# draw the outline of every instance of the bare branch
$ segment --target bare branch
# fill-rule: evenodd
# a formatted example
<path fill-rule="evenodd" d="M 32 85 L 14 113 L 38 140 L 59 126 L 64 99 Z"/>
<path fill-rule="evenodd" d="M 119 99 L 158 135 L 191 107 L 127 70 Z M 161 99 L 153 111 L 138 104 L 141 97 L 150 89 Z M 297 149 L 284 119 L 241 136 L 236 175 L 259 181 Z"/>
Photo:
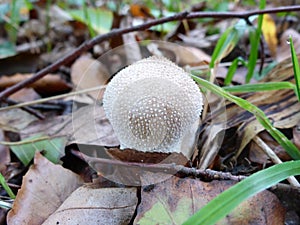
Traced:
<path fill-rule="evenodd" d="M 121 161 L 112 159 L 100 158 L 96 158 L 88 156 L 79 151 L 71 150 L 71 153 L 75 156 L 85 161 L 90 165 L 97 164 L 108 165 L 112 166 L 113 165 L 117 167 L 124 167 L 124 169 L 132 168 L 136 168 L 142 170 L 150 171 L 154 173 L 156 172 L 168 174 L 178 174 L 186 176 L 192 176 L 204 179 L 219 180 L 229 180 L 240 181 L 248 177 L 247 176 L 237 175 L 237 176 L 230 174 L 232 173 L 226 172 L 216 171 L 209 169 L 202 170 L 193 168 L 186 167 L 182 165 L 178 165 L 174 163 L 168 164 L 152 164 L 148 163 L 128 162 Z M 100 170 L 96 172 L 101 172 Z"/>
<path fill-rule="evenodd" d="M 269 13 L 287 12 L 296 11 L 300 11 L 300 6 L 290 6 L 273 8 L 262 10 L 257 10 L 242 12 L 182 12 L 171 16 L 153 20 L 139 25 L 127 28 L 123 28 L 115 29 L 105 34 L 96 37 L 83 43 L 76 49 L 57 61 L 41 70 L 34 75 L 30 78 L 22 81 L 6 89 L 0 93 L 0 100 L 3 100 L 5 98 L 40 79 L 45 76 L 49 73 L 56 71 L 59 67 L 68 63 L 72 61 L 78 57 L 84 52 L 90 49 L 97 44 L 114 37 L 124 34 L 136 31 L 145 30 L 156 25 L 157 25 L 172 21 L 180 21 L 184 19 L 209 18 L 224 18 L 222 19 L 238 18 L 247 20 L 251 16 L 255 15 L 259 15 Z"/>

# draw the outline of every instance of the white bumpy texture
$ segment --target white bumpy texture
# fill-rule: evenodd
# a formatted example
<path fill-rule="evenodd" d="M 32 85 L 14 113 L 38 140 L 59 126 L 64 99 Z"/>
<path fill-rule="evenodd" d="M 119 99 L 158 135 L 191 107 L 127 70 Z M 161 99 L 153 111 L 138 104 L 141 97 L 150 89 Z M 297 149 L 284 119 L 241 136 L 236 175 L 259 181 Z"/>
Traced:
<path fill-rule="evenodd" d="M 141 60 L 129 66 L 118 72 L 108 85 L 105 92 L 103 102 L 104 109 L 109 120 L 121 144 L 121 149 L 128 148 L 134 149 L 145 152 L 183 153 L 188 158 L 191 154 L 192 148 L 194 144 L 196 130 L 197 130 L 202 109 L 202 95 L 199 88 L 189 75 L 182 69 L 167 59 L 162 57 L 154 56 Z"/>

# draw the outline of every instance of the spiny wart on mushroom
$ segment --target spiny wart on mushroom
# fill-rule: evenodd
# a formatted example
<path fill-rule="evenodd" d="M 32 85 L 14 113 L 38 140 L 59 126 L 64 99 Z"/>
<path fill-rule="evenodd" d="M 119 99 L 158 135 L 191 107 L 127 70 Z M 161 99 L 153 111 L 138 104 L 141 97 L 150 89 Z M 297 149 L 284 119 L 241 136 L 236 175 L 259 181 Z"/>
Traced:
<path fill-rule="evenodd" d="M 182 153 L 186 156 L 190 156 L 195 139 L 195 135 L 198 125 L 202 109 L 202 95 L 199 88 L 189 75 L 184 70 L 165 58 L 161 57 L 153 56 L 148 58 L 141 60 L 129 66 L 118 72 L 108 85 L 105 92 L 103 102 L 105 112 L 121 144 L 121 149 L 129 148 L 144 152 Z"/>

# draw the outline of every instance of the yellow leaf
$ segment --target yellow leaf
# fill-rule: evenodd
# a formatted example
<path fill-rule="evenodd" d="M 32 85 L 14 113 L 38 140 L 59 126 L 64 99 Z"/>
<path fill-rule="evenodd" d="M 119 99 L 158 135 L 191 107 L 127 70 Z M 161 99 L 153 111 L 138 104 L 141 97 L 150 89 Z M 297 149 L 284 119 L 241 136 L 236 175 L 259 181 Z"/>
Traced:
<path fill-rule="evenodd" d="M 265 14 L 263 17 L 262 32 L 265 40 L 270 50 L 272 56 L 275 57 L 276 55 L 276 53 L 278 41 L 276 34 L 276 25 L 273 19 L 269 14 Z"/>

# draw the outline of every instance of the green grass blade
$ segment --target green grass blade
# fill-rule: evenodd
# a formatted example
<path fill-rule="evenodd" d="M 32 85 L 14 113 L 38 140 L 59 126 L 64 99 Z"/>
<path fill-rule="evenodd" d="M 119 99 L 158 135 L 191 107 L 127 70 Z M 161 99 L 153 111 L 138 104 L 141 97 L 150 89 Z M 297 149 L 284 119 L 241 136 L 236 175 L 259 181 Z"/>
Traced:
<path fill-rule="evenodd" d="M 260 39 L 262 31 L 261 31 L 263 20 L 263 15 L 259 15 L 258 18 L 257 28 L 254 30 L 250 31 L 250 37 L 249 35 L 251 48 L 250 52 L 248 66 L 248 71 L 246 77 L 246 83 L 249 83 L 254 73 L 255 68 L 257 59 L 258 57 L 258 52 L 260 41 Z M 266 1 L 264 0 L 260 0 L 260 9 L 264 9 L 266 4 Z"/>
<path fill-rule="evenodd" d="M 2 186 L 9 196 L 10 198 L 15 199 L 16 196 L 15 195 L 7 184 L 5 180 L 5 179 L 1 173 L 0 174 L 0 182 L 1 186 Z"/>
<path fill-rule="evenodd" d="M 275 165 L 267 169 L 258 172 L 252 175 L 235 185 L 225 191 L 219 195 L 202 208 L 191 217 L 183 224 L 187 225 L 212 225 L 224 217 L 229 213 L 237 206 L 242 202 L 252 196 L 274 185 L 290 176 L 299 175 L 300 173 L 300 161 L 291 161 L 280 164 Z"/>
<path fill-rule="evenodd" d="M 289 37 L 289 39 L 291 51 L 293 66 L 295 80 L 296 84 L 296 88 L 295 91 L 298 98 L 298 101 L 300 101 L 300 71 L 298 59 L 296 52 L 294 48 L 292 37 Z"/>
<path fill-rule="evenodd" d="M 231 52 L 236 45 L 240 37 L 239 30 L 234 27 L 230 27 L 223 33 L 217 43 L 213 53 L 212 56 L 210 64 L 210 68 L 212 68 L 217 64 L 225 57 Z"/>
<path fill-rule="evenodd" d="M 238 66 L 238 63 L 241 62 L 246 68 L 247 64 L 243 58 L 241 57 L 239 57 L 235 59 L 234 60 L 230 66 L 228 70 L 228 72 L 224 81 L 224 85 L 226 85 L 226 86 L 231 84 L 234 74 L 235 73 Z"/>
<path fill-rule="evenodd" d="M 242 108 L 252 113 L 256 118 L 262 125 L 270 134 L 286 151 L 293 159 L 300 159 L 300 152 L 296 146 L 282 133 L 279 130 L 272 126 L 272 124 L 263 111 L 254 105 L 247 101 L 243 99 L 233 95 L 228 92 L 224 90 L 220 87 L 213 84 L 205 80 L 198 77 L 192 75 L 192 78 L 203 87 L 216 94 L 227 99 L 232 102 L 236 104 Z"/>
<path fill-rule="evenodd" d="M 289 89 L 295 89 L 295 85 L 290 82 L 267 82 L 269 83 L 264 83 L 250 84 L 240 85 L 223 87 L 223 90 L 230 92 L 249 92 L 268 91 L 276 90 Z"/>
<path fill-rule="evenodd" d="M 96 36 L 96 32 L 94 30 L 92 26 L 92 22 L 88 13 L 88 9 L 87 4 L 86 2 L 83 2 L 83 6 L 82 4 L 83 10 L 82 8 L 85 19 L 86 23 L 88 27 L 89 32 L 91 37 L 94 38 Z"/>

